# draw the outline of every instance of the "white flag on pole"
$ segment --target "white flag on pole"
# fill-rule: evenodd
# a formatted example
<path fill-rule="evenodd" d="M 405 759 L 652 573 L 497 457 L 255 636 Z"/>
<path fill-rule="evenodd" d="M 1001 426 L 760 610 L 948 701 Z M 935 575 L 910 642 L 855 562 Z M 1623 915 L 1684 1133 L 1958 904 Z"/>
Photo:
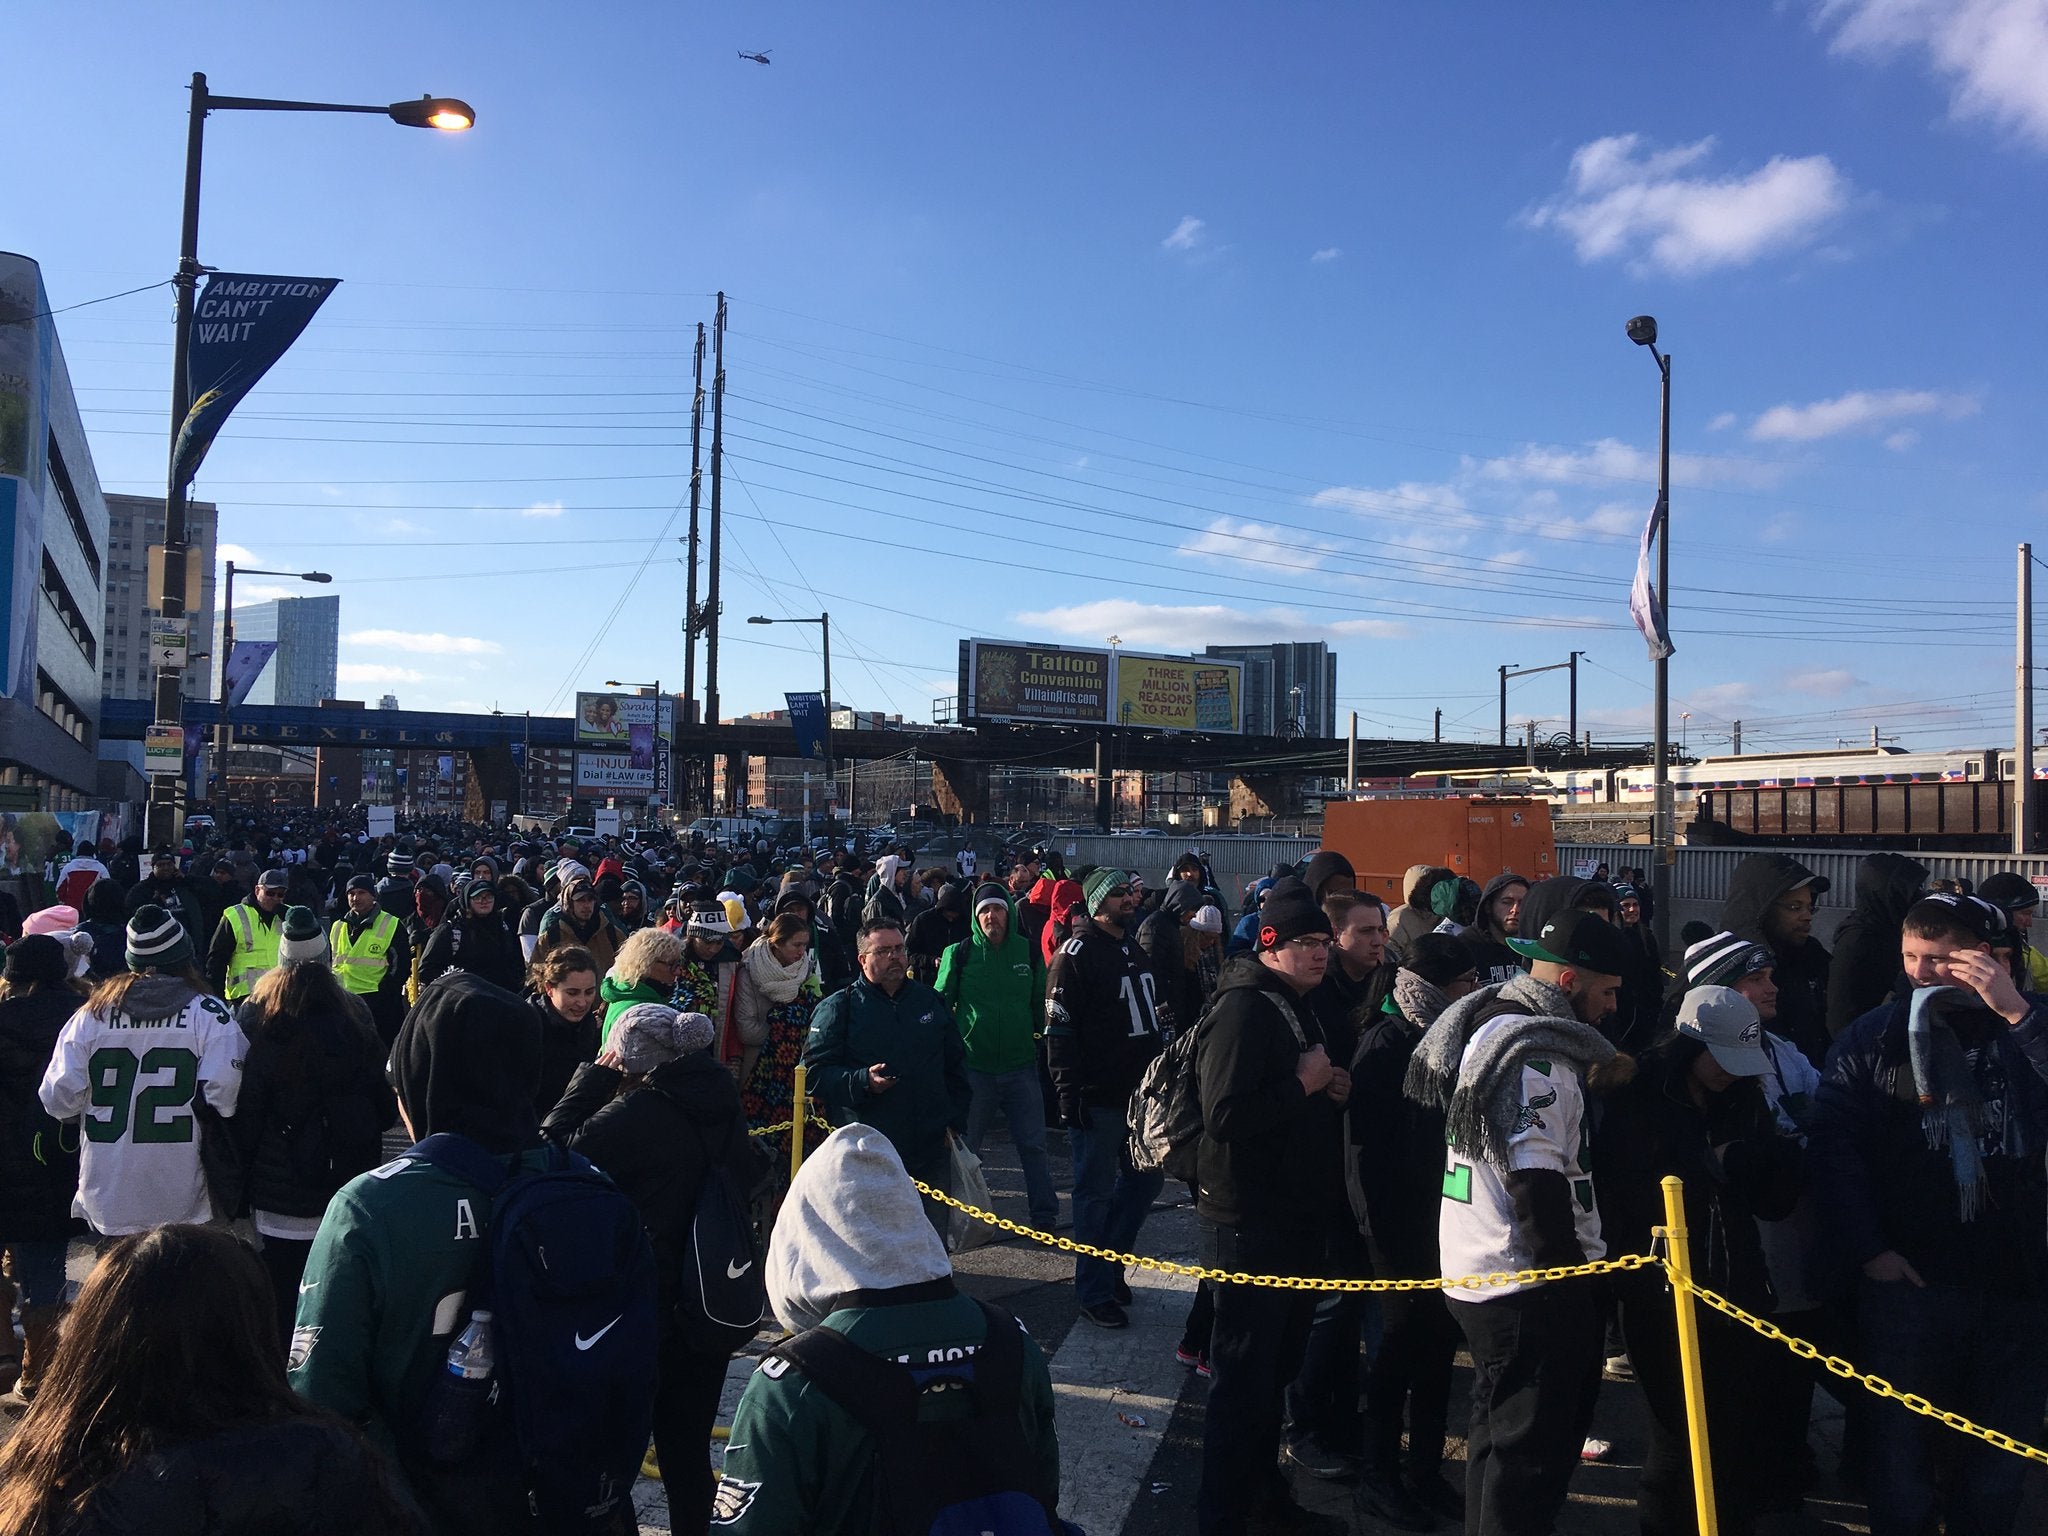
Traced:
<path fill-rule="evenodd" d="M 1629 600 L 1629 611 L 1636 626 L 1646 640 L 1652 660 L 1666 659 L 1675 652 L 1666 625 L 1662 594 L 1653 585 L 1651 555 L 1653 541 L 1664 536 L 1666 501 L 1660 496 L 1647 521 L 1641 539 L 1638 562 Z"/>

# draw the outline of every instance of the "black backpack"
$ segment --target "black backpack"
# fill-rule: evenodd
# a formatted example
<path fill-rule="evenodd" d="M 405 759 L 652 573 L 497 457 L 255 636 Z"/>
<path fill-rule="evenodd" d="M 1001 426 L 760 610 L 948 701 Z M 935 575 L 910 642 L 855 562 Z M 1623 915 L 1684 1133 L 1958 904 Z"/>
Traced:
<path fill-rule="evenodd" d="M 1057 1488 L 1044 1486 L 1037 1453 L 1025 1440 L 1019 1416 L 1024 1355 L 1021 1326 L 1007 1314 L 980 1302 L 987 1323 L 984 1344 L 963 1360 L 920 1372 L 868 1352 L 834 1329 L 818 1326 L 783 1342 L 762 1366 L 763 1373 L 781 1374 L 774 1361 L 788 1361 L 862 1426 L 874 1447 L 874 1500 L 870 1528 L 875 1536 L 1060 1536 L 1077 1531 L 1058 1519 Z M 935 1377 L 970 1396 L 972 1412 L 965 1417 L 926 1421 L 919 1414 L 921 1393 Z"/>
<path fill-rule="evenodd" d="M 657 1265 L 636 1207 L 587 1160 L 549 1145 L 544 1169 L 512 1173 L 505 1162 L 462 1135 L 430 1135 L 410 1151 L 493 1197 L 490 1224 L 469 1293 L 469 1306 L 490 1308 L 508 1435 L 502 1425 L 472 1470 L 482 1476 L 495 1464 L 523 1484 L 540 1529 L 552 1533 L 607 1532 L 632 1524 L 631 1491 L 651 1434 L 659 1336 Z"/>
<path fill-rule="evenodd" d="M 678 1333 L 691 1350 L 703 1353 L 732 1353 L 755 1336 L 768 1312 L 766 1284 L 751 1204 L 730 1169 L 717 1156 L 701 1126 L 690 1122 L 704 1152 L 705 1168 L 685 1239 L 680 1283 L 674 1313 Z"/>

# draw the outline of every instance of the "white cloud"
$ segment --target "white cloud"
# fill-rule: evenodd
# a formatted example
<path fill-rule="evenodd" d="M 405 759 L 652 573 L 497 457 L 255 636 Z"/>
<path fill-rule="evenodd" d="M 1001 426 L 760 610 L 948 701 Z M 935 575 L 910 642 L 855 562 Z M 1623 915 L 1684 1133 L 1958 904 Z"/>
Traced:
<path fill-rule="evenodd" d="M 1178 545 L 1177 553 L 1189 556 L 1208 556 L 1224 561 L 1255 559 L 1305 570 L 1316 569 L 1333 546 L 1306 544 L 1298 530 L 1234 519 L 1224 514 L 1214 518 L 1203 532 Z"/>
<path fill-rule="evenodd" d="M 1936 74 L 1949 83 L 1953 116 L 1990 120 L 2048 149 L 2048 7 L 2039 0 L 1818 0 L 1817 22 L 1835 26 L 1834 51 L 1882 58 L 1909 51 L 1925 52 Z"/>
<path fill-rule="evenodd" d="M 1205 242 L 1206 221 L 1191 215 L 1182 217 L 1176 226 L 1161 242 L 1162 248 L 1169 251 L 1192 251 Z"/>
<path fill-rule="evenodd" d="M 1392 638 L 1408 634 L 1407 626 L 1397 622 L 1367 618 L 1322 622 L 1289 608 L 1277 607 L 1251 612 L 1216 604 L 1194 605 L 1151 604 L 1122 599 L 1107 599 L 1013 615 L 1016 623 L 1028 629 L 1049 632 L 1100 645 L 1109 634 L 1117 634 L 1126 647 L 1186 650 L 1214 643 L 1253 643 L 1357 637 Z"/>
<path fill-rule="evenodd" d="M 1539 519 L 1525 519 L 1526 531 L 1545 538 L 1566 539 L 1589 535 L 1599 538 L 1628 539 L 1639 538 L 1649 507 L 1629 503 L 1605 503 L 1582 517 L 1559 516 Z"/>
<path fill-rule="evenodd" d="M 351 632 L 341 638 L 349 644 L 373 648 L 392 649 L 424 654 L 455 655 L 494 655 L 502 652 L 502 645 L 492 640 L 433 632 L 413 632 L 385 629 L 368 629 Z"/>
<path fill-rule="evenodd" d="M 1714 432 L 1724 431 L 1733 426 L 1737 420 L 1736 414 L 1731 411 L 1724 411 L 1714 416 L 1707 424 L 1707 430 Z"/>
<path fill-rule="evenodd" d="M 223 543 L 216 546 L 216 565 L 222 565 L 232 560 L 238 567 L 259 565 L 264 562 L 256 553 L 243 546 L 233 543 Z"/>
<path fill-rule="evenodd" d="M 1571 239 L 1582 262 L 1622 259 L 1635 267 L 1685 276 L 1748 263 L 1808 244 L 1848 206 L 1851 186 L 1827 156 L 1775 157 L 1755 171 L 1716 176 L 1703 171 L 1716 143 L 1712 136 L 1667 150 L 1656 150 L 1638 133 L 1592 140 L 1574 152 L 1565 191 L 1525 213 L 1524 221 L 1535 228 L 1555 228 Z"/>
<path fill-rule="evenodd" d="M 1811 669 L 1787 674 L 1782 681 L 1783 688 L 1791 692 L 1820 697 L 1838 697 L 1865 684 L 1845 668 L 1828 669 Z"/>
<path fill-rule="evenodd" d="M 338 682 L 373 684 L 420 683 L 428 681 L 427 675 L 416 670 L 392 665 L 353 663 L 339 663 L 336 673 Z"/>
<path fill-rule="evenodd" d="M 1845 434 L 1870 433 L 1894 421 L 1908 417 L 1938 415 L 1952 420 L 1974 414 L 1979 406 L 1975 397 L 1922 390 L 1888 390 L 1884 391 L 1859 391 L 1801 406 L 1785 403 L 1765 411 L 1750 427 L 1747 436 L 1756 441 L 1806 442 Z"/>
<path fill-rule="evenodd" d="M 240 611 L 254 604 L 316 595 L 300 584 L 286 585 L 256 581 L 238 583 L 235 594 L 236 609 Z"/>
<path fill-rule="evenodd" d="M 565 510 L 564 502 L 558 500 L 545 502 L 535 502 L 522 509 L 520 515 L 529 518 L 544 518 L 549 519 L 561 517 Z"/>
<path fill-rule="evenodd" d="M 1465 460 L 1464 473 L 1483 480 L 1548 484 L 1594 484 L 1611 481 L 1637 481 L 1654 487 L 1659 471 L 1655 448 L 1640 448 L 1609 437 L 1576 448 L 1533 444 L 1514 454 L 1483 460 Z M 1673 484 L 1694 486 L 1727 483 L 1765 489 L 1778 483 L 1784 472 L 1778 466 L 1746 460 L 1674 452 L 1670 461 Z"/>
<path fill-rule="evenodd" d="M 1341 249 L 1336 247 L 1319 248 L 1313 252 L 1308 260 L 1315 264 L 1325 264 L 1335 261 L 1341 257 Z"/>
<path fill-rule="evenodd" d="M 1893 452 L 1904 452 L 1919 442 L 1920 435 L 1917 430 L 1908 428 L 1895 431 L 1886 435 L 1883 440 L 1884 446 Z"/>

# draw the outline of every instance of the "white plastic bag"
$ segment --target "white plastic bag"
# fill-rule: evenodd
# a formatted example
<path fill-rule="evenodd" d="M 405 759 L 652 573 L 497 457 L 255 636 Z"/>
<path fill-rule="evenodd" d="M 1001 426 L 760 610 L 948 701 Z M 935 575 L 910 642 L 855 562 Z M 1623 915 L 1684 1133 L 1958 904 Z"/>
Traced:
<path fill-rule="evenodd" d="M 956 1200 L 984 1211 L 992 1211 L 993 1201 L 980 1161 L 961 1137 L 954 1137 L 950 1147 L 950 1195 Z M 946 1245 L 950 1253 L 966 1252 L 992 1240 L 998 1229 L 988 1222 L 949 1207 L 949 1221 Z"/>

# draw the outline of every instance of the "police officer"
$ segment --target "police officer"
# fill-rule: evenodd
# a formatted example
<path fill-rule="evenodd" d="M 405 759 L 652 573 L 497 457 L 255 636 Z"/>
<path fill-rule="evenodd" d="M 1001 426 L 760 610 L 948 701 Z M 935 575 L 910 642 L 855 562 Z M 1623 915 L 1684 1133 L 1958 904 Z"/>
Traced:
<path fill-rule="evenodd" d="M 278 965 L 282 912 L 286 903 L 288 876 L 280 867 L 263 871 L 250 897 L 226 908 L 208 949 L 208 978 L 216 994 L 233 1003 L 248 996 L 257 978 Z"/>
<path fill-rule="evenodd" d="M 366 873 L 350 876 L 345 889 L 346 912 L 330 925 L 329 940 L 333 969 L 346 990 L 363 1000 L 387 1048 L 394 1040 L 406 1013 L 405 985 L 411 969 L 409 940 L 400 921 L 378 906 L 375 879 Z"/>

